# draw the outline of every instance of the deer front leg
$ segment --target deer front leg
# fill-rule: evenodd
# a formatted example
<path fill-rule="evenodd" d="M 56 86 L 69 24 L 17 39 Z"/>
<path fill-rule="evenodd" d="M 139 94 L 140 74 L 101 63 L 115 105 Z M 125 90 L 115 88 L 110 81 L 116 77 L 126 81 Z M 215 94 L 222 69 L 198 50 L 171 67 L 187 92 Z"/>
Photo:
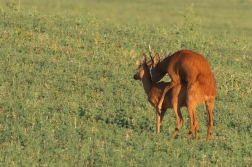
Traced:
<path fill-rule="evenodd" d="M 164 116 L 166 112 L 166 109 L 162 109 L 164 110 L 161 110 L 161 120 L 160 124 L 161 126 L 162 122 Z"/>
<path fill-rule="evenodd" d="M 170 83 L 169 84 L 169 85 L 165 87 L 165 88 L 160 99 L 158 103 L 157 107 L 160 111 L 162 108 L 162 104 L 163 104 L 166 93 L 174 86 L 173 82 L 172 82 Z"/>
<path fill-rule="evenodd" d="M 157 109 L 156 112 L 156 134 L 160 133 L 161 117 L 161 110 Z"/>

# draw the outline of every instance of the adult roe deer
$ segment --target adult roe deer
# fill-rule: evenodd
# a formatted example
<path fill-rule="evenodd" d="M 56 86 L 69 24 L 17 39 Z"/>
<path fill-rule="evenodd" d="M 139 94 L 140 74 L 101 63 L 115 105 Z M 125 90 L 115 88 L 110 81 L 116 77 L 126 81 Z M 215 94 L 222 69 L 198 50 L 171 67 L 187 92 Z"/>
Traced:
<path fill-rule="evenodd" d="M 165 88 L 159 102 L 157 106 L 158 109 L 161 109 L 166 93 L 172 88 L 177 85 L 181 84 L 181 82 L 187 82 L 186 99 L 188 113 L 190 120 L 190 129 L 186 140 L 190 140 L 191 134 L 195 129 L 196 139 L 197 141 L 198 137 L 198 121 L 196 115 L 196 108 L 200 103 L 205 102 L 208 116 L 208 128 L 206 142 L 210 139 L 213 123 L 212 112 L 216 95 L 216 86 L 213 73 L 212 74 L 210 66 L 205 58 L 201 55 L 197 53 L 187 50 L 181 50 L 163 59 L 163 61 L 160 61 L 160 57 L 157 53 L 153 58 L 151 55 L 151 50 L 149 45 L 149 50 L 150 56 L 152 60 L 152 71 L 151 69 L 152 81 L 153 83 L 157 82 L 164 77 L 167 72 L 170 77 L 171 81 Z"/>
<path fill-rule="evenodd" d="M 160 133 L 160 126 L 163 119 L 165 113 L 168 108 L 173 108 L 176 117 L 177 123 L 177 127 L 181 128 L 183 121 L 183 120 L 180 108 L 184 106 L 186 106 L 186 83 L 182 83 L 180 84 L 175 86 L 167 92 L 167 93 L 164 99 L 161 110 L 156 110 L 156 133 Z M 151 79 L 150 70 L 151 61 L 146 62 L 146 56 L 145 53 L 142 57 L 139 67 L 137 68 L 137 72 L 134 76 L 135 81 L 136 80 L 142 80 L 143 85 L 145 92 L 148 96 L 148 100 L 155 108 L 158 103 L 163 91 L 168 84 L 169 83 L 165 82 L 152 83 Z M 179 129 L 176 128 L 173 134 L 173 139 L 177 134 Z"/>

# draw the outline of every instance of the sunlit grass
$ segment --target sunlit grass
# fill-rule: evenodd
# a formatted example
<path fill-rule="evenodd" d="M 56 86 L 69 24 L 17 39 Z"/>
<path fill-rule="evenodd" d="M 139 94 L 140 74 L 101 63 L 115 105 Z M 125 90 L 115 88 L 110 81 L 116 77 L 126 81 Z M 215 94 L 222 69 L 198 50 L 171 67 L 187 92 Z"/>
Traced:
<path fill-rule="evenodd" d="M 126 24 L 87 15 L 66 15 L 62 13 L 45 14 L 37 10 L 15 10 L 15 5 L 13 8 L 5 7 L 1 9 L 0 26 L 0 66 L 0 128 L 1 166 L 139 166 L 247 166 L 251 165 L 251 110 L 252 99 L 251 92 L 252 88 L 251 63 L 251 41 L 241 38 L 233 38 L 223 35 L 212 35 L 203 33 L 199 21 L 191 7 L 180 17 L 184 19 L 183 23 L 172 27 L 158 27 L 145 23 L 138 23 L 130 22 Z M 175 127 L 175 118 L 172 110 L 167 111 L 160 134 L 155 135 L 155 116 L 153 107 L 149 104 L 144 93 L 141 82 L 133 80 L 137 62 L 140 58 L 143 52 L 147 52 L 148 43 L 152 46 L 153 52 L 164 51 L 168 54 L 182 48 L 191 49 L 204 55 L 210 63 L 216 78 L 218 92 L 214 109 L 214 127 L 210 143 L 205 143 L 206 129 L 206 114 L 204 106 L 200 106 L 197 110 L 200 126 L 199 142 L 192 139 L 188 144 L 185 138 L 188 132 L 189 121 L 187 117 L 186 109 L 182 110 L 185 122 L 177 138 L 171 141 L 171 135 Z"/>

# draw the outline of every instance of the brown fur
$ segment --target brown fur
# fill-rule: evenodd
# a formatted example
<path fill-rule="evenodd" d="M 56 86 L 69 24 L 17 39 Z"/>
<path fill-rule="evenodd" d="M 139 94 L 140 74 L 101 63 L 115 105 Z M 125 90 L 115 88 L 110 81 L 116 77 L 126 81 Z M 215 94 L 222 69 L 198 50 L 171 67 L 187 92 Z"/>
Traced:
<path fill-rule="evenodd" d="M 196 115 L 196 107 L 203 102 L 205 102 L 207 110 L 208 116 L 208 131 L 206 141 L 210 139 L 213 123 L 212 114 L 212 110 L 214 105 L 214 101 L 216 96 L 216 87 L 214 77 L 209 64 L 205 58 L 201 55 L 197 53 L 187 50 L 181 50 L 167 57 L 162 61 L 160 63 L 160 58 L 157 53 L 153 59 L 151 74 L 152 74 L 152 82 L 154 83 L 158 81 L 163 78 L 167 72 L 172 81 L 166 86 L 161 97 L 159 102 L 157 106 L 157 110 L 161 109 L 164 99 L 166 93 L 172 88 L 177 85 L 181 84 L 181 82 L 187 82 L 186 99 L 187 107 L 190 120 L 190 130 L 188 134 L 187 139 L 189 140 L 193 131 L 195 130 L 196 139 L 198 139 L 198 121 Z"/>
<path fill-rule="evenodd" d="M 186 106 L 186 90 L 187 86 L 184 82 L 180 84 L 175 86 L 167 92 L 166 96 L 165 97 L 164 102 L 162 105 L 161 112 L 157 111 L 156 112 L 156 133 L 160 133 L 160 127 L 163 117 L 165 113 L 168 108 L 175 108 L 175 110 L 174 110 L 177 120 L 177 127 L 181 128 L 183 121 L 182 115 L 180 109 L 180 108 L 184 106 Z M 145 54 L 142 58 L 141 63 L 137 70 L 137 73 L 133 77 L 137 80 L 142 80 L 143 85 L 145 92 L 146 93 L 148 97 L 148 101 L 155 107 L 156 107 L 163 92 L 164 88 L 170 83 L 166 82 L 162 82 L 154 83 L 154 85 L 151 81 L 151 77 L 149 69 L 150 64 L 151 65 L 152 61 L 148 61 L 146 64 L 146 57 Z M 175 137 L 178 131 L 178 129 L 177 128 L 174 132 L 173 137 Z"/>

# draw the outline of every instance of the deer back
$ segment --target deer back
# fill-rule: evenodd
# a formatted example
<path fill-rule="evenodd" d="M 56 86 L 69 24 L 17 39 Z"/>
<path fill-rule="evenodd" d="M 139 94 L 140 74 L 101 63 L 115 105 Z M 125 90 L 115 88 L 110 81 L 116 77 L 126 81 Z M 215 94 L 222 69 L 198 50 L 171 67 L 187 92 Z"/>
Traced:
<path fill-rule="evenodd" d="M 192 76 L 196 76 L 200 74 L 203 75 L 207 75 L 211 74 L 211 71 L 210 66 L 206 59 L 201 55 L 197 53 L 187 50 L 181 50 L 163 59 L 163 61 L 160 61 L 160 57 L 159 59 L 157 53 L 153 59 L 152 71 L 151 69 L 152 81 L 153 83 L 157 82 L 163 78 L 166 73 L 172 77 L 170 78 L 175 77 L 174 75 L 178 75 L 177 76 L 180 77 L 181 81 L 187 81 Z"/>

